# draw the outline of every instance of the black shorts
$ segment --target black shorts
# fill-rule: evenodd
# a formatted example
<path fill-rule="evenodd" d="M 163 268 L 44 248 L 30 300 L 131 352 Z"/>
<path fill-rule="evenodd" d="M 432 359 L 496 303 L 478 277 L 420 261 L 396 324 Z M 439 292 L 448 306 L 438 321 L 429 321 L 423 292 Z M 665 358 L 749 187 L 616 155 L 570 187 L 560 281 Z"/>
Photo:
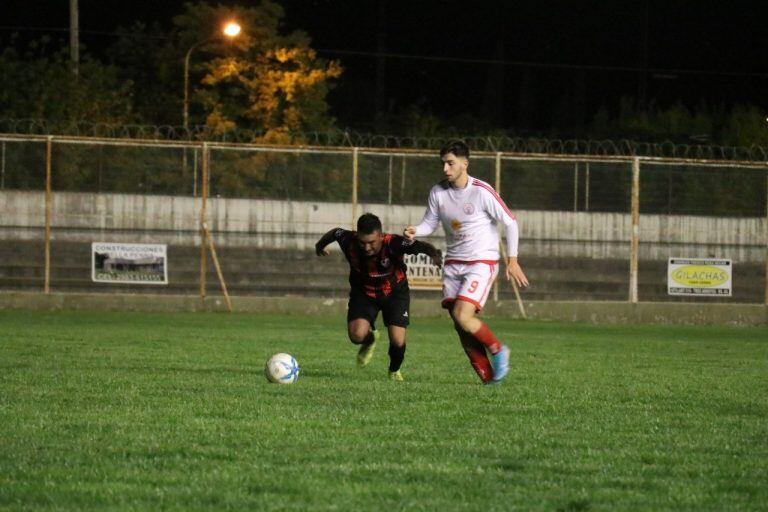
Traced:
<path fill-rule="evenodd" d="M 349 322 L 356 319 L 366 319 L 373 326 L 380 310 L 385 326 L 395 325 L 405 328 L 409 325 L 409 316 L 410 294 L 407 284 L 394 291 L 387 298 L 371 298 L 362 291 L 355 288 L 351 289 L 349 297 L 347 320 Z"/>

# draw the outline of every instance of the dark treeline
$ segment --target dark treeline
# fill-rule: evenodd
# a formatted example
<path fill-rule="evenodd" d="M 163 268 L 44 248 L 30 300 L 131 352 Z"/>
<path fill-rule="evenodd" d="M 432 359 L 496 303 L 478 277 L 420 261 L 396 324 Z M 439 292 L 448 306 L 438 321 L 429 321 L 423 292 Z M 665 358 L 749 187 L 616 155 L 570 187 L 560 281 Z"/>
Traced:
<path fill-rule="evenodd" d="M 57 125 L 84 123 L 167 125 L 183 125 L 184 58 L 191 47 L 189 123 L 220 135 L 232 130 L 251 131 L 254 142 L 303 143 L 303 133 L 346 127 L 349 120 L 337 119 L 332 106 L 346 99 L 332 93 L 334 86 L 348 94 L 342 62 L 319 58 L 308 36 L 300 30 L 286 31 L 282 28 L 284 12 L 280 5 L 266 0 L 255 7 L 227 7 L 201 2 L 187 5 L 172 19 L 172 30 L 158 24 L 137 23 L 120 29 L 107 45 L 96 49 L 82 48 L 77 76 L 71 67 L 67 40 L 48 36 L 32 39 L 11 35 L 0 42 L 0 119 L 41 119 Z M 577 85 L 546 104 L 548 126 L 524 124 L 536 114 L 536 86 L 522 73 L 519 84 L 508 91 L 483 91 L 489 107 L 455 117 L 433 112 L 424 101 L 390 108 L 384 104 L 367 121 L 348 128 L 406 136 L 460 137 L 470 135 L 494 135 L 627 140 L 768 148 L 766 113 L 757 105 L 700 103 L 692 106 L 677 102 L 665 104 L 626 96 L 600 106 L 592 115 L 578 108 Z M 349 159 L 297 159 L 263 154 L 218 161 L 213 183 L 217 194 L 234 197 L 313 198 L 337 201 L 347 199 L 351 185 Z M 760 171 L 669 168 L 645 173 L 643 208 L 649 212 L 760 216 L 765 214 L 766 175 Z M 194 192 L 192 159 L 177 152 L 143 151 L 115 154 L 109 159 L 89 147 L 61 151 L 56 178 L 57 189 L 188 194 Z M 571 173 L 562 171 L 550 177 L 546 168 L 533 166 L 519 169 L 517 191 L 529 186 L 532 193 L 514 199 L 525 208 L 572 209 L 574 181 Z M 627 171 L 607 171 L 594 167 L 591 210 L 626 211 L 629 193 Z M 7 148 L 4 187 L 35 187 L 40 176 L 16 170 L 36 160 L 21 145 Z M 228 42 L 217 35 L 221 21 L 236 18 L 243 27 L 242 35 Z M 373 170 L 383 174 L 387 166 L 371 165 L 367 194 L 378 201 Z M 432 180 L 432 164 L 419 164 L 424 170 L 419 179 Z M 496 104 L 518 116 L 494 116 Z M 355 94 L 374 100 L 373 92 L 359 89 Z M 407 195 L 397 199 L 407 202 L 421 200 Z M 411 186 L 401 188 L 418 195 Z"/>

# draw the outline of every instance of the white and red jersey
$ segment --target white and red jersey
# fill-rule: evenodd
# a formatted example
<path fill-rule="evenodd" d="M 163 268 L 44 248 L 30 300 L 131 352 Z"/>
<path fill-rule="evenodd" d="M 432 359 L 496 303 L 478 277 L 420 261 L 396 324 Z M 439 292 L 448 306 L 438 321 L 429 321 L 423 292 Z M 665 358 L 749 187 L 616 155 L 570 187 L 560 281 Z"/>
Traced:
<path fill-rule="evenodd" d="M 416 228 L 416 237 L 429 235 L 437 229 L 438 223 L 442 223 L 446 235 L 447 249 L 445 260 L 456 260 L 464 262 L 487 261 L 497 261 L 499 257 L 499 237 L 497 226 L 499 222 L 505 226 L 507 255 L 516 257 L 518 253 L 518 225 L 515 217 L 492 186 L 481 180 L 468 176 L 467 185 L 463 188 L 453 188 L 445 181 L 434 186 L 430 192 L 427 209 L 421 222 Z"/>

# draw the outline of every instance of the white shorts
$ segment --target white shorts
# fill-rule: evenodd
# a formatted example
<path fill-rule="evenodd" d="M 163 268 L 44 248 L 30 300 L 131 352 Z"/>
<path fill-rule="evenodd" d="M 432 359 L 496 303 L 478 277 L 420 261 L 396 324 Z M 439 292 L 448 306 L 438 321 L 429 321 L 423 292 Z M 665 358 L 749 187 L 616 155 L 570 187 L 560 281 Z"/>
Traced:
<path fill-rule="evenodd" d="M 442 306 L 447 309 L 457 300 L 467 301 L 475 305 L 477 312 L 482 309 L 490 293 L 491 287 L 499 272 L 498 262 L 487 261 L 469 262 L 467 263 L 447 260 L 443 270 L 443 297 Z"/>

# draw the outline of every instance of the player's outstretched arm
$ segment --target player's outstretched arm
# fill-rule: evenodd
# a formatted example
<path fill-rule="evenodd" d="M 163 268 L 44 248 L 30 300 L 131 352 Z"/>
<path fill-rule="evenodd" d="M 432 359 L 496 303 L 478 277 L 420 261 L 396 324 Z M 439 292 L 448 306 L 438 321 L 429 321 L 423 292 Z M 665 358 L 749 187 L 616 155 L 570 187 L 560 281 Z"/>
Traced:
<path fill-rule="evenodd" d="M 329 244 L 335 240 L 335 234 L 340 228 L 337 227 L 332 229 L 322 236 L 315 245 L 316 256 L 325 256 L 330 255 L 326 248 Z"/>
<path fill-rule="evenodd" d="M 518 262 L 518 258 L 511 256 L 507 257 L 506 274 L 506 278 L 509 280 L 513 280 L 517 285 L 521 287 L 525 287 L 529 285 L 529 282 L 526 276 Z"/>
<path fill-rule="evenodd" d="M 438 209 L 438 202 L 433 188 L 428 199 L 428 204 L 424 215 L 420 223 L 416 226 L 411 225 L 405 228 L 402 235 L 408 240 L 412 240 L 418 236 L 427 236 L 434 232 L 437 227 L 439 222 Z"/>

